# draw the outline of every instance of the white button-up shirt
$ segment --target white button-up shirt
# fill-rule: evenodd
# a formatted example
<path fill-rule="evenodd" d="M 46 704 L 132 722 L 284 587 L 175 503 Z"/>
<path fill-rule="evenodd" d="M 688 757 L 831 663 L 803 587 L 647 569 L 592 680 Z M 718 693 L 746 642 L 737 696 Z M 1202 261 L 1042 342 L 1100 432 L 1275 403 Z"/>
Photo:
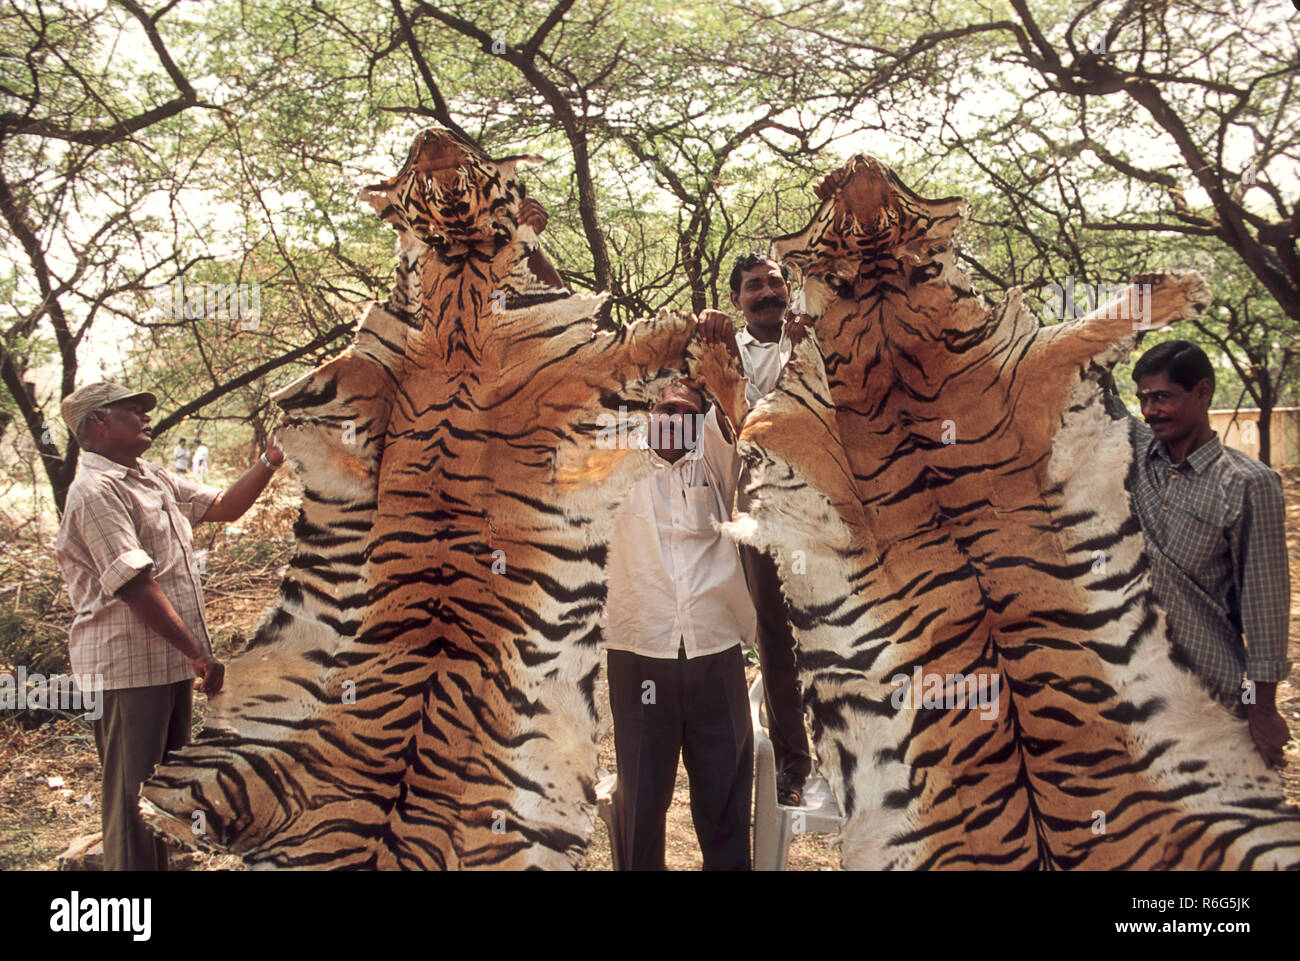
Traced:
<path fill-rule="evenodd" d="M 604 613 L 603 636 L 609 648 L 657 658 L 676 658 L 681 647 L 689 658 L 711 655 L 754 640 L 756 619 L 735 544 L 721 534 L 716 525 L 730 519 L 740 463 L 735 447 L 723 437 L 714 408 L 705 416 L 698 445 L 672 465 L 644 445 L 644 434 L 634 455 L 648 457 L 656 472 L 635 484 L 616 514 L 607 563 L 608 597 Z"/>
<path fill-rule="evenodd" d="M 746 396 L 748 405 L 752 407 L 773 388 L 781 370 L 792 351 L 791 342 L 784 332 L 778 342 L 765 342 L 755 339 L 745 327 L 737 333 L 736 338 L 744 373 L 747 379 Z"/>

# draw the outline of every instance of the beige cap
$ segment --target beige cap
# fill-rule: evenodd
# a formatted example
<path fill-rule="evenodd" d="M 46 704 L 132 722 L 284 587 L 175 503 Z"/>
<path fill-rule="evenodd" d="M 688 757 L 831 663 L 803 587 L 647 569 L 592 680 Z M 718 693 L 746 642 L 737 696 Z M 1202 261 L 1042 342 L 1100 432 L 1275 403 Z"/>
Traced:
<path fill-rule="evenodd" d="M 108 381 L 102 381 L 83 386 L 70 394 L 61 403 L 62 419 L 75 437 L 87 415 L 93 411 L 119 401 L 139 398 L 146 401 L 145 411 L 153 409 L 158 402 L 154 394 L 143 391 L 133 391 L 121 385 Z"/>

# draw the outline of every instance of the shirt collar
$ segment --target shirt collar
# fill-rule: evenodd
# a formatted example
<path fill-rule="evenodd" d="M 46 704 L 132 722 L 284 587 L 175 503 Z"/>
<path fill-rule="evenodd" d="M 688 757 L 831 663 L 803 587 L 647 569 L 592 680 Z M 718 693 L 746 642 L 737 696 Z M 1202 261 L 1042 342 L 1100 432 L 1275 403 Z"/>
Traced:
<path fill-rule="evenodd" d="M 703 457 L 703 446 L 700 442 L 675 462 L 671 463 L 660 456 L 648 445 L 648 434 L 642 429 L 638 429 L 632 441 L 636 448 L 645 451 L 647 455 L 657 470 L 666 469 L 675 469 Z"/>
<path fill-rule="evenodd" d="M 1204 444 L 1187 456 L 1186 461 L 1197 474 L 1203 473 L 1221 455 L 1223 448 L 1222 444 L 1217 434 L 1213 434 Z"/>
<path fill-rule="evenodd" d="M 95 470 L 108 473 L 120 478 L 124 478 L 133 473 L 143 477 L 143 469 L 139 467 L 132 469 L 118 463 L 95 452 L 83 450 L 81 457 L 81 464 L 87 469 Z"/>
<path fill-rule="evenodd" d="M 681 457 L 676 462 L 670 463 L 657 454 L 651 453 L 657 467 L 667 469 L 681 469 L 686 465 L 700 459 L 703 454 L 702 445 L 697 443 L 696 447 L 688 451 Z"/>
<path fill-rule="evenodd" d="M 1186 457 L 1182 464 L 1176 466 L 1181 470 L 1184 464 L 1192 471 L 1197 474 L 1201 474 L 1220 457 L 1223 450 L 1223 445 L 1217 434 L 1213 434 L 1211 438 Z M 1164 442 L 1153 437 L 1148 456 L 1154 456 L 1173 466 L 1172 459 Z"/>
<path fill-rule="evenodd" d="M 755 346 L 763 349 L 770 348 L 775 348 L 779 346 L 780 340 L 770 342 L 758 340 L 751 334 L 747 326 L 741 328 L 736 335 L 737 343 L 742 346 Z"/>

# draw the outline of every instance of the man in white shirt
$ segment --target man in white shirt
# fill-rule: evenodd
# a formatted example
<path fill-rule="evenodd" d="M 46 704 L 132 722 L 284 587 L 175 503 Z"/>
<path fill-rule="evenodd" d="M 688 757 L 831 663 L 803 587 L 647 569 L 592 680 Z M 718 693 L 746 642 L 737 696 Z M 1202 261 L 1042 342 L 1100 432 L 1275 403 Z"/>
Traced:
<path fill-rule="evenodd" d="M 771 556 L 746 545 L 739 546 L 750 597 L 757 614 L 757 643 L 771 738 L 777 770 L 777 791 L 780 804 L 797 805 L 802 801 L 802 787 L 810 772 L 812 764 L 797 673 L 796 647 L 775 561 Z M 750 408 L 772 389 L 797 339 L 802 336 L 800 328 L 809 318 L 789 313 L 790 295 L 787 270 L 763 254 L 751 253 L 736 259 L 730 278 L 730 302 L 744 314 L 747 326 L 737 334 L 732 317 L 718 310 L 706 310 L 699 315 L 702 335 L 707 343 L 726 342 L 739 352 L 747 382 L 746 398 Z M 742 480 L 737 508 L 743 511 L 747 505 Z"/>
<path fill-rule="evenodd" d="M 736 547 L 715 526 L 730 518 L 739 467 L 732 430 L 713 408 L 704 414 L 705 399 L 692 383 L 680 380 L 667 388 L 651 413 L 648 437 L 638 436 L 639 452 L 655 465 L 655 473 L 634 485 L 617 513 L 607 561 L 608 589 L 604 628 L 618 770 L 618 830 L 624 870 L 663 870 L 666 821 L 681 753 L 690 781 L 692 815 L 706 870 L 748 870 L 753 748 L 741 647 L 754 639 L 755 617 Z"/>
<path fill-rule="evenodd" d="M 193 452 L 192 469 L 199 483 L 206 484 L 209 467 L 209 450 L 200 437 L 196 439 L 196 447 Z"/>
<path fill-rule="evenodd" d="M 186 446 L 186 438 L 180 438 L 177 445 L 174 449 L 172 454 L 173 458 L 173 469 L 179 473 L 188 473 L 191 463 L 191 452 Z"/>

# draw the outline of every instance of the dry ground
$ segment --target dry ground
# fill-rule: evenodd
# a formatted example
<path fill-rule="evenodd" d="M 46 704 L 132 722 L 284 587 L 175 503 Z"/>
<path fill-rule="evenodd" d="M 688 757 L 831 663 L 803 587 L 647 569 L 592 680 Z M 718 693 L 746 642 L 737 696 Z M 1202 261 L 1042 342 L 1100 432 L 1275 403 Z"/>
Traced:
<path fill-rule="evenodd" d="M 0 869 L 55 869 L 58 855 L 74 838 L 99 830 L 99 767 L 87 724 L 63 719 L 42 729 L 26 730 L 0 719 Z M 297 490 L 281 477 L 268 496 L 233 530 L 201 531 L 195 545 L 209 549 L 205 581 L 210 625 L 220 657 L 236 651 L 260 620 L 272 598 L 291 547 L 289 528 L 296 513 Z M 1279 686 L 1278 703 L 1294 734 L 1300 735 L 1300 470 L 1286 472 L 1288 543 L 1292 577 L 1291 657 L 1296 663 L 1288 682 Z M 49 545 L 10 543 L 0 546 L 0 609 L 21 604 L 22 590 L 55 576 Z M 679 767 L 674 798 L 668 821 L 667 863 L 672 870 L 698 870 L 702 863 L 691 823 L 685 771 Z M 790 853 L 791 870 L 838 870 L 838 858 L 822 835 L 797 837 Z M 609 840 L 603 823 L 597 818 L 585 869 L 609 870 Z M 1288 798 L 1300 804 L 1300 743 L 1292 739 L 1283 777 Z M 242 866 L 235 857 L 198 855 L 197 870 L 237 870 Z M 612 732 L 607 729 L 601 741 L 600 765 L 611 771 L 615 767 Z M 60 591 L 61 604 L 43 615 L 48 624 L 64 627 L 69 619 L 65 594 Z M 198 698 L 194 729 L 201 728 L 202 697 Z M 608 706 L 601 686 L 602 717 L 608 719 Z"/>

